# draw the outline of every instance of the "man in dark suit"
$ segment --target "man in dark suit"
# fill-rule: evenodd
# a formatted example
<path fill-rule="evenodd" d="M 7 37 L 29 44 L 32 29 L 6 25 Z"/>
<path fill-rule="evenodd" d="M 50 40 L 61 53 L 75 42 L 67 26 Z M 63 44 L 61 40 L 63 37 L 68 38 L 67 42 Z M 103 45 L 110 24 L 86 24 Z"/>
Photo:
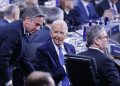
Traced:
<path fill-rule="evenodd" d="M 90 1 L 89 3 L 90 0 L 77 0 L 74 5 L 74 9 L 72 10 L 71 10 L 74 16 L 75 20 L 79 21 L 83 23 L 89 23 L 89 20 L 92 20 L 92 22 L 96 23 L 97 20 L 100 20 L 100 18 L 98 14 L 97 14 L 93 5 Z"/>
<path fill-rule="evenodd" d="M 0 29 L 4 26 L 16 20 L 19 20 L 19 14 L 20 12 L 18 6 L 13 4 L 8 4 L 10 5 L 7 5 L 4 11 L 4 17 L 1 21 L 0 19 Z"/>
<path fill-rule="evenodd" d="M 39 29 L 43 22 L 43 16 L 44 16 L 42 12 L 36 7 L 31 7 L 27 9 L 23 15 L 21 19 L 22 20 L 18 20 L 11 23 L 0 29 L 0 86 L 12 86 L 12 82 L 11 73 L 12 69 L 10 69 L 10 67 L 15 65 L 18 61 L 19 63 L 21 68 L 25 75 L 26 76 L 33 71 L 34 71 L 34 69 L 25 52 L 25 39 L 26 33 L 34 34 L 38 29 L 39 31 Z"/>
<path fill-rule="evenodd" d="M 50 0 L 38 0 L 39 5 L 44 5 L 45 1 L 46 2 Z"/>
<path fill-rule="evenodd" d="M 52 39 L 50 33 L 51 26 L 54 21 L 57 20 L 63 20 L 63 12 L 60 8 L 54 7 L 52 8 L 51 8 L 47 11 L 46 16 L 46 25 L 38 31 L 33 35 L 30 36 L 29 39 L 28 43 L 40 43 L 48 41 Z"/>
<path fill-rule="evenodd" d="M 86 31 L 86 36 L 87 42 L 89 47 L 88 50 L 78 54 L 83 55 L 85 55 L 94 57 L 96 61 L 98 72 L 99 75 L 104 79 L 101 79 L 105 82 L 104 85 L 100 85 L 103 86 L 120 86 L 120 75 L 117 68 L 116 69 L 116 65 L 111 58 L 106 55 L 105 52 L 108 47 L 108 43 L 109 39 L 106 32 L 105 31 L 103 27 L 96 25 L 98 26 L 93 26 L 89 27 Z"/>
<path fill-rule="evenodd" d="M 64 42 L 65 38 L 67 37 L 68 29 L 66 22 L 65 22 L 62 20 L 57 20 L 52 23 L 51 32 L 51 34 L 52 40 L 49 41 L 38 47 L 36 51 L 36 60 L 35 58 L 36 64 L 36 70 L 45 71 L 45 72 L 49 72 L 51 73 L 53 78 L 55 81 L 56 86 L 58 86 L 58 83 L 61 86 L 69 86 L 68 77 L 66 75 L 66 71 L 64 63 L 64 57 L 63 55 L 68 53 L 71 54 L 75 54 L 75 50 L 73 46 L 69 44 Z"/>
<path fill-rule="evenodd" d="M 114 10 L 116 13 L 114 14 L 120 13 L 120 1 L 116 0 L 103 0 L 101 1 L 97 4 L 95 8 L 96 10 L 96 11 L 100 17 L 102 17 L 105 10 L 112 8 L 114 8 Z"/>
<path fill-rule="evenodd" d="M 59 0 L 59 6 L 58 7 L 62 9 L 64 12 L 64 21 L 67 23 L 68 27 L 68 32 L 69 32 L 81 29 L 82 27 L 81 23 L 78 21 L 80 20 L 76 21 L 73 17 L 72 12 L 69 11 L 72 10 L 74 7 L 74 0 Z"/>

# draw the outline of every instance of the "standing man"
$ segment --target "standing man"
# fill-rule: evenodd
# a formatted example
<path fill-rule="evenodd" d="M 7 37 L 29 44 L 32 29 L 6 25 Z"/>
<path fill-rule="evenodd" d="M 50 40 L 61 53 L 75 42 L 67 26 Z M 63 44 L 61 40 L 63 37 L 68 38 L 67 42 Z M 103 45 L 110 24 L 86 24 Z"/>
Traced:
<path fill-rule="evenodd" d="M 72 54 L 76 54 L 75 51 L 74 47 L 73 46 L 69 44 L 64 42 L 64 41 L 67 36 L 68 32 L 68 28 L 66 22 L 65 22 L 62 20 L 57 20 L 52 23 L 51 32 L 51 34 L 52 40 L 49 41 L 38 47 L 36 51 L 36 60 L 35 58 L 36 64 L 36 70 L 45 71 L 45 72 L 49 72 L 51 73 L 56 85 L 57 86 L 69 86 L 69 83 L 68 78 L 66 74 L 66 71 L 64 63 L 64 54 L 68 54 L 66 53 Z"/>
<path fill-rule="evenodd" d="M 18 6 L 14 4 L 11 4 L 7 5 L 4 11 L 4 17 L 1 21 L 0 19 L 0 29 L 4 26 L 16 20 L 19 20 L 19 16 L 20 12 Z"/>
<path fill-rule="evenodd" d="M 89 47 L 88 50 L 78 54 L 83 55 L 85 55 L 90 56 L 95 58 L 97 66 L 98 72 L 98 74 L 102 77 L 104 82 L 105 82 L 104 85 L 101 83 L 101 85 L 99 86 L 120 86 L 120 75 L 117 68 L 116 69 L 116 65 L 111 58 L 107 56 L 104 52 L 105 51 L 106 51 L 108 47 L 108 43 L 109 39 L 106 32 L 103 27 L 96 25 L 98 26 L 93 26 L 89 27 L 86 31 L 86 39 Z"/>
<path fill-rule="evenodd" d="M 34 71 L 34 69 L 25 52 L 25 39 L 26 33 L 33 34 L 37 31 L 38 31 L 43 22 L 43 16 L 44 16 L 42 12 L 36 7 L 31 7 L 27 9 L 20 20 L 15 21 L 7 25 L 1 29 L 0 30 L 0 86 L 12 86 L 12 82 L 11 73 L 12 69 L 11 71 L 10 66 L 15 66 L 13 65 L 17 63 L 18 61 L 19 63 L 21 68 L 25 75 L 26 76 L 33 71 Z"/>
<path fill-rule="evenodd" d="M 47 11 L 45 19 L 46 19 L 46 25 L 42 27 L 44 28 L 42 28 L 33 35 L 30 36 L 29 39 L 28 43 L 42 43 L 48 41 L 52 39 L 51 36 L 50 31 L 52 23 L 56 20 L 63 20 L 64 14 L 63 16 L 63 12 L 60 8 L 54 7 L 52 8 L 51 8 Z"/>

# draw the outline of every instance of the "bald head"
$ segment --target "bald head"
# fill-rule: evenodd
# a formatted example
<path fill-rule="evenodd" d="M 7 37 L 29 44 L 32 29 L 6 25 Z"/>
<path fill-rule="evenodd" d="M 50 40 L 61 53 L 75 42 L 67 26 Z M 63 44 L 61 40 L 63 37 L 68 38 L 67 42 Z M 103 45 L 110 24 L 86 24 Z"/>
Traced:
<path fill-rule="evenodd" d="M 36 72 L 32 72 L 27 78 L 25 84 L 25 86 L 55 86 L 55 85 L 50 73 L 41 72 L 39 71 L 34 71 Z"/>
<path fill-rule="evenodd" d="M 19 18 L 20 10 L 19 12 L 19 7 L 17 5 L 13 4 L 8 4 L 10 5 L 7 5 L 4 11 L 4 17 L 10 19 L 11 21 L 15 20 L 18 20 Z M 13 20 L 11 20 L 11 19 L 12 19 Z"/>
<path fill-rule="evenodd" d="M 34 6 L 39 7 L 38 2 L 38 0 L 26 0 L 26 3 L 27 7 Z"/>
<path fill-rule="evenodd" d="M 63 26 L 64 29 L 65 27 L 66 32 L 68 32 L 68 28 L 66 22 L 62 20 L 57 20 L 53 22 L 51 28 L 52 31 L 53 29 L 53 27 L 57 25 L 62 26 Z"/>

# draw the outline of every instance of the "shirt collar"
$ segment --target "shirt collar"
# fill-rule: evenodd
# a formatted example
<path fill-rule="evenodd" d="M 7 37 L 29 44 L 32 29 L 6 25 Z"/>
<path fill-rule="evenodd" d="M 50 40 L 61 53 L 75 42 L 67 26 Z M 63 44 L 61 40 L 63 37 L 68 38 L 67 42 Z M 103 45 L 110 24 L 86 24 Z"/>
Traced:
<path fill-rule="evenodd" d="M 113 3 L 109 0 L 108 1 L 110 5 L 111 8 L 112 4 L 115 4 Z"/>
<path fill-rule="evenodd" d="M 103 54 L 104 52 L 98 48 L 92 47 L 88 47 L 91 49 L 95 49 L 101 51 Z"/>
<path fill-rule="evenodd" d="M 3 19 L 6 19 L 10 24 L 12 21 L 6 18 Z"/>
<path fill-rule="evenodd" d="M 57 46 L 54 42 L 52 38 L 52 40 L 53 44 L 56 50 L 58 50 L 59 46 Z M 63 51 L 64 49 L 64 47 L 62 43 L 61 48 Z"/>
<path fill-rule="evenodd" d="M 24 34 L 28 34 L 29 37 L 29 33 L 26 32 L 24 25 L 23 24 L 24 30 Z"/>
<path fill-rule="evenodd" d="M 51 29 L 51 27 L 49 27 L 46 23 L 46 26 L 50 28 L 50 31 Z"/>
<path fill-rule="evenodd" d="M 89 4 L 89 3 L 82 0 L 81 1 L 85 7 Z"/>
<path fill-rule="evenodd" d="M 68 11 L 64 10 L 68 16 L 69 12 Z"/>

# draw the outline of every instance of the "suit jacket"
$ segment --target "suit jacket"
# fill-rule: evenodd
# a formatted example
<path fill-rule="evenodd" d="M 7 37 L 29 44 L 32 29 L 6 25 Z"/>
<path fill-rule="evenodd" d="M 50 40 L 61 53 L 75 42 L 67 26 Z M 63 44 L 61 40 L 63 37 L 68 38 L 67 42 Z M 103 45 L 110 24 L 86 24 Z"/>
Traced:
<path fill-rule="evenodd" d="M 74 9 L 70 11 L 73 13 L 73 17 L 74 19 L 83 23 L 89 23 L 90 18 L 89 17 L 83 4 L 81 1 L 82 0 L 77 0 L 74 5 Z M 89 5 L 91 13 L 92 18 L 92 22 L 96 23 L 96 20 L 100 20 L 100 18 L 96 12 L 94 7 L 92 3 L 90 2 L 89 1 Z"/>
<path fill-rule="evenodd" d="M 99 16 L 102 17 L 105 10 L 109 9 L 110 7 L 108 0 L 104 0 L 100 1 L 96 6 L 95 9 Z M 119 14 L 120 12 L 120 1 L 117 1 L 116 5 L 118 12 Z"/>
<path fill-rule="evenodd" d="M 15 62 L 19 62 L 19 63 L 22 69 L 26 76 L 33 71 L 34 71 L 34 69 L 25 52 L 25 40 L 26 42 L 25 37 L 23 23 L 22 21 L 18 20 L 16 21 L 15 21 L 11 23 L 0 29 L 0 84 L 3 83 L 4 83 L 8 82 L 11 78 L 10 75 L 11 77 L 10 71 L 11 71 L 9 67 L 15 64 L 17 63 Z"/>
<path fill-rule="evenodd" d="M 0 20 L 0 29 L 4 26 L 10 23 L 5 19 L 3 18 L 4 19 Z"/>
<path fill-rule="evenodd" d="M 45 1 L 46 2 L 50 0 L 38 0 L 39 5 L 44 5 Z"/>
<path fill-rule="evenodd" d="M 48 26 L 44 26 L 43 28 L 38 31 L 33 35 L 30 36 L 29 39 L 28 43 L 39 43 L 48 41 L 52 39 L 51 36 L 50 32 L 50 28 Z"/>
<path fill-rule="evenodd" d="M 73 16 L 72 12 L 69 12 L 69 15 L 67 14 L 66 13 L 62 7 L 61 6 L 57 6 L 62 9 L 64 13 L 64 20 L 67 24 L 68 28 L 68 32 L 70 32 L 76 30 L 81 29 L 81 25 L 80 27 L 81 23 L 73 18 Z"/>
<path fill-rule="evenodd" d="M 106 55 L 100 51 L 96 49 L 89 49 L 86 51 L 78 54 L 83 55 L 85 55 L 94 57 L 96 61 L 98 72 L 98 74 L 102 76 L 105 81 L 107 85 L 105 86 L 120 86 L 120 75 L 117 69 L 115 64 L 114 63 L 111 58 L 110 58 Z"/>
<path fill-rule="evenodd" d="M 56 85 L 62 80 L 62 78 L 66 76 L 65 69 L 64 71 L 63 65 L 62 67 L 59 61 L 59 58 L 56 51 L 54 46 L 52 42 L 52 41 L 53 40 L 49 41 L 37 48 L 36 53 L 36 59 L 35 57 L 36 65 L 36 70 L 45 71 L 45 72 L 49 72 L 51 73 L 53 78 L 54 78 Z M 64 46 L 67 52 L 67 53 L 71 54 L 75 54 L 75 50 L 73 46 L 67 43 L 64 43 Z"/>

